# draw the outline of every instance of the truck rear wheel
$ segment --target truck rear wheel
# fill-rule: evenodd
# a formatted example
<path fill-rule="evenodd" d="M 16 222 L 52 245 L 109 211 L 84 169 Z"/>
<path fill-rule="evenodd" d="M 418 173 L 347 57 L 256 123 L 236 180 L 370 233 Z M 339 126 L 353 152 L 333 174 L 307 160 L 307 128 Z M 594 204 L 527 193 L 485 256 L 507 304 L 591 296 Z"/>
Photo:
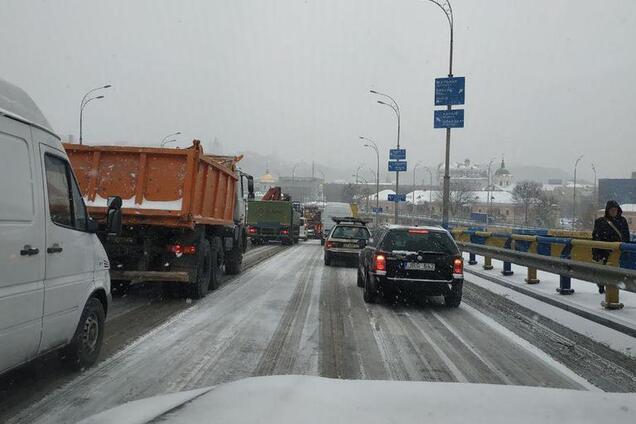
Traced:
<path fill-rule="evenodd" d="M 189 293 L 191 298 L 196 299 L 200 299 L 206 296 L 211 283 L 213 259 L 212 251 L 210 247 L 210 243 L 207 240 L 203 239 L 198 244 L 197 254 L 196 277 L 189 287 Z"/>
<path fill-rule="evenodd" d="M 211 273 L 209 289 L 214 290 L 219 287 L 223 271 L 222 267 L 224 263 L 223 247 L 221 239 L 217 237 L 213 237 L 210 242 L 212 252 Z"/>
<path fill-rule="evenodd" d="M 226 274 L 233 275 L 239 274 L 242 269 L 242 260 L 243 258 L 241 249 L 236 245 L 231 251 L 226 254 L 225 261 L 225 268 Z"/>

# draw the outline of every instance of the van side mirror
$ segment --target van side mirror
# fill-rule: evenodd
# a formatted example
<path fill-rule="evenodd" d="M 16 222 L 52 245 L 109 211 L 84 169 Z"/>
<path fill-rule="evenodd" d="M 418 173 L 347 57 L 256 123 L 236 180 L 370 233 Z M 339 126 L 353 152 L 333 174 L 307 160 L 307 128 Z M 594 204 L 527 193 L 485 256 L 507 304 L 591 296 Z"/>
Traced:
<path fill-rule="evenodd" d="M 112 196 L 107 199 L 107 215 L 105 231 L 108 234 L 120 234 L 122 229 L 122 210 L 121 212 L 122 201 L 121 197 L 117 196 Z"/>
<path fill-rule="evenodd" d="M 86 231 L 89 233 L 97 233 L 97 232 L 99 229 L 97 222 L 96 222 L 90 217 L 88 217 L 86 224 Z"/>
<path fill-rule="evenodd" d="M 248 191 L 248 198 L 249 200 L 253 200 L 255 198 L 254 189 L 254 180 L 253 176 L 249 175 L 248 177 L 247 175 Z"/>

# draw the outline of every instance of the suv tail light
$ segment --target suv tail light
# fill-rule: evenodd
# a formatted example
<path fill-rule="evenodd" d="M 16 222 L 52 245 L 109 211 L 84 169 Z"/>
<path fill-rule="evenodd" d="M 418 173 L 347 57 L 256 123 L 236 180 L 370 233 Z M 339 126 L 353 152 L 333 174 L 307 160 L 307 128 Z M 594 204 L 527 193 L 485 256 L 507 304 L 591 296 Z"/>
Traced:
<path fill-rule="evenodd" d="M 252 226 L 248 227 L 248 233 L 251 234 L 256 234 L 257 232 L 257 228 L 255 227 Z"/>
<path fill-rule="evenodd" d="M 455 258 L 453 264 L 453 276 L 454 278 L 458 278 L 463 276 L 463 260 L 459 258 Z"/>
<path fill-rule="evenodd" d="M 374 268 L 377 274 L 386 274 L 386 257 L 382 254 L 376 254 L 374 260 Z"/>
<path fill-rule="evenodd" d="M 280 229 L 280 234 L 283 235 L 287 235 L 289 234 L 289 230 L 287 229 L 282 229 L 281 231 Z"/>
<path fill-rule="evenodd" d="M 334 243 L 332 241 L 328 240 L 325 244 L 325 248 L 327 248 L 328 249 L 333 247 L 334 245 Z"/>

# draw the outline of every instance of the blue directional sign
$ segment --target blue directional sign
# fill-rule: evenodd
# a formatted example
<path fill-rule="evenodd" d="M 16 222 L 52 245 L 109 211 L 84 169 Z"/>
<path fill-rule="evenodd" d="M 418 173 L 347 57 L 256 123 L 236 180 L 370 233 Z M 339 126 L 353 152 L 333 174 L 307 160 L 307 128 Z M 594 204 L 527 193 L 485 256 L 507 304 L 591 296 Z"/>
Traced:
<path fill-rule="evenodd" d="M 407 162 L 405 161 L 389 161 L 388 164 L 388 171 L 391 172 L 406 172 L 407 170 Z"/>
<path fill-rule="evenodd" d="M 373 213 L 382 213 L 383 209 L 381 207 L 375 208 L 377 207 L 373 207 L 372 210 Z"/>
<path fill-rule="evenodd" d="M 406 194 L 388 194 L 388 201 L 393 202 L 405 202 L 406 200 Z"/>
<path fill-rule="evenodd" d="M 405 160 L 406 158 L 406 150 L 404 149 L 390 149 L 389 155 L 389 159 L 394 160 Z"/>
<path fill-rule="evenodd" d="M 435 78 L 435 106 L 444 105 L 463 105 L 465 101 L 465 77 L 452 77 L 448 78 Z"/>
<path fill-rule="evenodd" d="M 434 110 L 434 128 L 464 128 L 464 109 L 458 109 L 456 110 Z"/>

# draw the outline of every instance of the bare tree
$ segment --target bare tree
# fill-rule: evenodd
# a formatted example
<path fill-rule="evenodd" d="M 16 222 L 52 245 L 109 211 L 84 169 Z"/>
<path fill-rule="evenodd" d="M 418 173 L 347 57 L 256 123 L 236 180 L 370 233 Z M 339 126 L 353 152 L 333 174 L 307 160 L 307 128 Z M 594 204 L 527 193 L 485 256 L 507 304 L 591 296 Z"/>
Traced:
<path fill-rule="evenodd" d="M 532 181 L 522 181 L 515 186 L 512 193 L 513 198 L 516 202 L 524 207 L 525 215 L 524 223 L 527 225 L 530 206 L 535 205 L 540 201 L 543 195 L 542 185 L 540 183 Z"/>
<path fill-rule="evenodd" d="M 459 217 L 465 209 L 469 209 L 470 204 L 474 199 L 474 191 L 471 185 L 465 181 L 456 179 L 451 179 L 450 183 L 449 206 L 451 215 L 455 217 Z M 435 195 L 437 201 L 442 202 L 443 198 L 443 194 L 441 190 L 438 190 Z"/>

